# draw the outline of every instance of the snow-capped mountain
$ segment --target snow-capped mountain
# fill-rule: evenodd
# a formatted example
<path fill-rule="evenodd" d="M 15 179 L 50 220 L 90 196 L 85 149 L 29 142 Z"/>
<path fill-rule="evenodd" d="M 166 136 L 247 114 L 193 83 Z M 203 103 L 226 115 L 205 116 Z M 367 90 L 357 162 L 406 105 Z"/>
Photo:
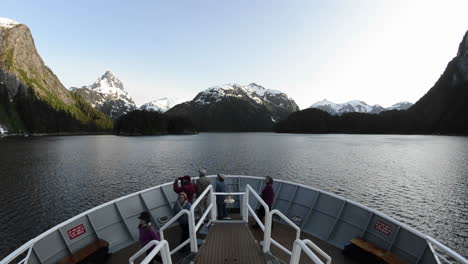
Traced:
<path fill-rule="evenodd" d="M 403 102 L 399 102 L 385 109 L 386 110 L 407 110 L 414 104 L 406 101 L 401 101 Z"/>
<path fill-rule="evenodd" d="M 265 88 L 255 83 L 243 86 L 235 83 L 230 83 L 228 84 L 220 85 L 211 87 L 201 92 L 194 98 L 193 102 L 197 104 L 210 104 L 220 102 L 224 99 L 229 98 L 235 98 L 247 100 L 251 100 L 258 104 L 278 108 L 283 108 L 289 111 L 298 111 L 299 109 L 295 102 L 284 93 L 280 91 Z"/>
<path fill-rule="evenodd" d="M 200 131 L 271 131 L 275 123 L 285 118 L 291 113 L 300 109 L 295 102 L 284 93 L 276 90 L 267 89 L 257 84 L 242 85 L 234 83 L 229 83 L 208 88 L 198 93 L 192 101 L 180 104 L 170 109 L 167 113 L 171 115 L 189 116 L 198 127 Z"/>
<path fill-rule="evenodd" d="M 83 86 L 80 88 L 73 87 L 70 89 L 83 97 L 95 108 L 106 114 L 112 118 L 117 118 L 137 108 L 133 100 L 125 89 L 123 83 L 110 71 L 106 71 L 103 75 L 96 80 L 93 84 L 87 86 Z"/>
<path fill-rule="evenodd" d="M 163 113 L 167 111 L 173 107 L 178 104 L 183 103 L 183 100 L 177 98 L 175 99 L 165 97 L 155 100 L 151 101 L 142 105 L 140 108 L 141 110 L 150 111 L 155 111 Z"/>
<path fill-rule="evenodd" d="M 400 102 L 388 108 L 385 108 L 377 104 L 372 106 L 362 101 L 358 100 L 354 100 L 344 103 L 338 104 L 324 99 L 313 104 L 308 108 L 316 108 L 324 111 L 329 113 L 333 115 L 340 115 L 346 113 L 353 112 L 366 113 L 377 114 L 383 111 L 390 110 L 405 110 L 412 106 L 412 103 L 406 102 Z"/>

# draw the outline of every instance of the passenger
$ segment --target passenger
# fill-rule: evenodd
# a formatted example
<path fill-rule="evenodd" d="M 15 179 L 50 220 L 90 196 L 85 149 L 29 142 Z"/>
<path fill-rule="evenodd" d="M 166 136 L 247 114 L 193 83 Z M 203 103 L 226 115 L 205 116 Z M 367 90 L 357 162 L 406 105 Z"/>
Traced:
<path fill-rule="evenodd" d="M 197 188 L 197 197 L 201 197 L 200 196 L 206 189 L 207 187 L 211 185 L 211 181 L 206 177 L 206 169 L 203 168 L 199 170 L 199 179 L 198 179 L 196 184 Z M 199 217 L 201 217 L 205 211 L 207 207 L 207 203 L 208 195 L 207 195 L 200 201 L 199 206 Z"/>
<path fill-rule="evenodd" d="M 158 233 L 151 224 L 149 212 L 143 212 L 138 218 L 140 219 L 140 223 L 138 227 L 139 231 L 139 240 L 142 247 L 146 246 L 150 241 L 155 240 L 160 241 L 160 237 Z M 155 258 L 148 263 L 153 263 L 154 259 L 157 259 L 160 263 L 162 260 L 161 258 L 158 254 Z M 149 249 L 146 252 L 147 255 L 152 251 L 155 246 L 154 246 Z"/>
<path fill-rule="evenodd" d="M 223 219 L 227 218 L 227 210 L 226 205 L 224 201 L 225 199 L 225 195 L 217 195 L 216 198 L 217 211 L 218 219 Z M 225 192 L 227 191 L 226 186 L 224 182 L 224 176 L 218 173 L 217 177 L 217 181 L 215 191 L 218 192 Z"/>
<path fill-rule="evenodd" d="M 177 200 L 173 208 L 174 214 L 178 214 L 181 210 L 185 209 L 190 211 L 191 205 L 192 204 L 187 201 L 187 196 L 184 192 L 180 192 Z M 187 215 L 185 214 L 178 218 L 178 222 L 182 230 L 181 235 L 181 243 L 185 241 L 190 237 L 188 224 L 189 224 Z M 187 247 L 184 247 L 182 251 L 186 251 Z"/>
<path fill-rule="evenodd" d="M 188 202 L 192 203 L 193 199 L 193 195 L 196 194 L 197 190 L 197 186 L 191 182 L 191 177 L 187 175 L 186 176 L 177 178 L 174 182 L 173 187 L 174 192 L 178 194 L 182 192 L 186 194 L 188 201 Z M 178 181 L 180 180 L 181 181 L 181 185 L 180 187 Z"/>
<path fill-rule="evenodd" d="M 264 182 L 265 182 L 265 186 L 261 194 L 261 197 L 265 203 L 266 203 L 269 208 L 269 210 L 271 210 L 275 195 L 273 187 L 273 178 L 269 176 L 266 176 Z M 264 222 L 265 212 L 264 208 L 261 204 L 260 206 L 257 210 L 257 215 L 260 220 L 260 221 Z M 254 228 L 259 228 L 259 227 L 258 223 L 255 223 Z"/>

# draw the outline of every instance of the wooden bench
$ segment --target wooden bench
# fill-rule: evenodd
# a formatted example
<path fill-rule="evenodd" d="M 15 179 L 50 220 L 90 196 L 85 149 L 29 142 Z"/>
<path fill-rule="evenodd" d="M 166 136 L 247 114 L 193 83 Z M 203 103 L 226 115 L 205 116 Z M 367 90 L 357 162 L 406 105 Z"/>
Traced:
<path fill-rule="evenodd" d="M 360 238 L 355 238 L 351 240 L 352 244 L 369 253 L 375 256 L 381 260 L 385 263 L 392 264 L 409 264 L 409 262 L 405 261 L 399 257 L 389 251 L 387 251 L 371 243 Z"/>
<path fill-rule="evenodd" d="M 65 257 L 58 262 L 58 264 L 74 264 L 82 262 L 86 259 L 90 257 L 95 253 L 102 249 L 106 248 L 109 244 L 107 241 L 99 239 L 79 250 L 73 254 L 66 257 Z"/>

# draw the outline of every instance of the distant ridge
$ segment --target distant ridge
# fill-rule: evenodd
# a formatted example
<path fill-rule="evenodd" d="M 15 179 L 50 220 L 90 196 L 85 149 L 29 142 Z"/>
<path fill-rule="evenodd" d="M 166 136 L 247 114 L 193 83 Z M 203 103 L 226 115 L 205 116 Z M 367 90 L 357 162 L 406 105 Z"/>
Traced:
<path fill-rule="evenodd" d="M 330 101 L 325 99 L 312 104 L 309 108 L 314 108 L 322 110 L 332 115 L 341 115 L 345 113 L 353 113 L 351 112 L 377 114 L 383 111 L 392 110 L 406 110 L 412 106 L 413 104 L 409 102 L 403 101 L 404 102 L 399 102 L 387 108 L 385 108 L 377 104 L 375 105 L 369 105 L 363 101 L 358 100 L 354 100 L 339 104 Z"/>

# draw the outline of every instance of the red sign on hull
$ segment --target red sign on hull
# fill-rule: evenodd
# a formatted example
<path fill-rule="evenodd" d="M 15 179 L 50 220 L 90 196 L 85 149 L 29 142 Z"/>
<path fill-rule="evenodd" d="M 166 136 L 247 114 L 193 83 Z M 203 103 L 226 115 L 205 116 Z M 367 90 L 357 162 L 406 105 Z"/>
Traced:
<path fill-rule="evenodd" d="M 83 224 L 81 224 L 67 231 L 69 238 L 70 239 L 74 239 L 86 233 L 86 230 Z"/>
<path fill-rule="evenodd" d="M 375 225 L 375 229 L 379 231 L 388 236 L 391 234 L 392 230 L 392 226 L 381 221 L 377 220 Z"/>

